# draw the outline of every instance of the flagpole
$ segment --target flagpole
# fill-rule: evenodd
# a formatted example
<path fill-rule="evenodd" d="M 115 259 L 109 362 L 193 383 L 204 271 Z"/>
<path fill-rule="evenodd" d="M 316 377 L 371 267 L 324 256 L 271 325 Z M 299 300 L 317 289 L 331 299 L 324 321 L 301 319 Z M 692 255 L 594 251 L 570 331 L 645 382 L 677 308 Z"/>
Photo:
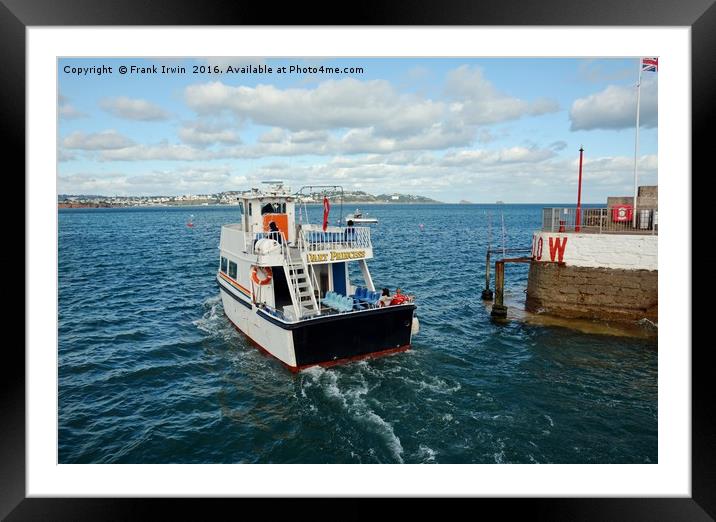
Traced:
<path fill-rule="evenodd" d="M 638 186 L 638 165 L 637 167 L 638 159 L 639 142 L 640 98 L 640 90 L 642 75 L 642 58 L 640 57 L 638 62 L 639 66 L 639 73 L 637 87 L 637 100 L 636 123 L 635 151 L 634 164 L 634 186 L 633 209 L 633 213 L 632 224 L 633 228 L 636 228 L 637 211 Z"/>

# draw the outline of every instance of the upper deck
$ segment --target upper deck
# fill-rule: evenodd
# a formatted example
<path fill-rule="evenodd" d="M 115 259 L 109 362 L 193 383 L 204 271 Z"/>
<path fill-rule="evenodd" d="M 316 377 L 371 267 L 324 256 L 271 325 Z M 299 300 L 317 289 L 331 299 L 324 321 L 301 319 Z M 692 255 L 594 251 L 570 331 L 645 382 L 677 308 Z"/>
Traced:
<path fill-rule="evenodd" d="M 243 223 L 223 225 L 221 235 L 221 249 L 237 257 L 252 256 L 261 257 L 261 264 L 275 264 L 286 255 L 288 249 L 293 249 L 306 254 L 308 263 L 329 263 L 359 259 L 373 259 L 373 248 L 371 238 L 371 231 L 369 227 L 351 227 L 329 226 L 324 232 L 320 225 L 300 224 L 295 226 L 294 241 L 289 241 L 282 232 L 246 232 Z M 263 244 L 257 243 L 261 239 L 278 239 L 278 235 L 282 240 L 269 251 L 265 250 Z"/>

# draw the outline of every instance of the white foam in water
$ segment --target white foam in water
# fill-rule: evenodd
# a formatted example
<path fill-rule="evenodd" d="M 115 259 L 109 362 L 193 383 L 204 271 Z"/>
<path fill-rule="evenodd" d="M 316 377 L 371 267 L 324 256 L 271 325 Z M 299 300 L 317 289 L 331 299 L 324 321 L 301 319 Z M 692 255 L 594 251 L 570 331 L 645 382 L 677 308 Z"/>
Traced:
<path fill-rule="evenodd" d="M 505 445 L 501 438 L 500 440 L 498 437 L 497 442 L 500 447 L 500 451 L 494 453 L 493 456 L 496 463 L 504 463 L 505 455 L 504 451 L 505 447 Z"/>
<path fill-rule="evenodd" d="M 324 386 L 324 390 L 327 397 L 339 400 L 344 408 L 348 409 L 348 404 L 346 398 L 340 390 L 338 386 L 338 377 L 336 373 L 331 371 L 328 371 L 321 375 L 327 378 L 321 378 L 321 382 Z"/>
<path fill-rule="evenodd" d="M 434 462 L 436 459 L 436 451 L 427 446 L 423 444 L 419 444 L 419 456 L 423 458 L 423 462 Z"/>
<path fill-rule="evenodd" d="M 314 383 L 320 385 L 328 399 L 335 399 L 349 413 L 357 420 L 366 423 L 374 428 L 374 431 L 384 438 L 387 446 L 397 461 L 403 463 L 403 448 L 399 438 L 395 435 L 392 425 L 385 420 L 368 407 L 365 398 L 370 389 L 363 375 L 359 375 L 361 382 L 348 386 L 344 392 L 339 388 L 339 372 L 318 367 L 307 369 L 304 373 L 310 377 Z"/>
<path fill-rule="evenodd" d="M 386 441 L 394 456 L 395 456 L 399 463 L 404 463 L 402 458 L 403 448 L 399 438 L 395 434 L 392 425 L 387 422 L 371 410 L 364 413 L 365 418 L 378 427 L 380 433 L 386 436 Z"/>
<path fill-rule="evenodd" d="M 203 314 L 202 318 L 196 320 L 192 322 L 198 329 L 214 337 L 220 337 L 225 340 L 233 339 L 235 335 L 235 331 L 228 322 L 223 318 L 223 307 L 220 296 L 214 296 L 207 299 L 202 303 L 204 308 L 208 310 Z"/>
<path fill-rule="evenodd" d="M 449 386 L 447 382 L 441 379 L 434 377 L 430 379 L 434 382 L 428 382 L 421 380 L 420 381 L 411 379 L 407 377 L 401 377 L 401 380 L 413 386 L 420 388 L 420 390 L 427 389 L 439 393 L 454 393 L 460 390 L 461 386 L 459 382 L 456 382 L 454 386 Z"/>

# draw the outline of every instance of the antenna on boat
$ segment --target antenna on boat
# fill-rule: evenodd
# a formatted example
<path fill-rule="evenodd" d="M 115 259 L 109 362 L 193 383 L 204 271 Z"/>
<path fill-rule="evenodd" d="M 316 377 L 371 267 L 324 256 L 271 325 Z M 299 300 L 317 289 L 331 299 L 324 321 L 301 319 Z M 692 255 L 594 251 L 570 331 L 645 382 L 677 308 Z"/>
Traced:
<path fill-rule="evenodd" d="M 501 214 L 502 228 L 502 242 L 503 258 L 506 257 L 506 251 L 505 240 L 506 232 L 504 220 L 504 212 L 501 208 L 500 210 Z"/>
<path fill-rule="evenodd" d="M 343 218 L 343 209 L 344 191 L 342 186 L 334 185 L 307 185 L 300 188 L 294 195 L 298 198 L 303 199 L 305 205 L 305 200 L 306 196 L 310 197 L 312 203 L 314 195 L 319 195 L 325 197 L 336 195 L 340 198 L 340 208 L 339 225 Z M 308 223 L 308 214 L 306 208 L 306 220 Z"/>
<path fill-rule="evenodd" d="M 491 248 L 492 233 L 491 218 L 491 210 L 487 210 L 488 224 L 488 252 Z"/>

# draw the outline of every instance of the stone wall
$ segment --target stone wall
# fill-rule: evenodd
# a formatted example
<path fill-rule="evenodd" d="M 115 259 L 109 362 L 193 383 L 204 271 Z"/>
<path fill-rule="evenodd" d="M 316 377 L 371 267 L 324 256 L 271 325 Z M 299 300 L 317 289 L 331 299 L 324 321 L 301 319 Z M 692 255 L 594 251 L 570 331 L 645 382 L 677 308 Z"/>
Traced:
<path fill-rule="evenodd" d="M 638 189 L 637 206 L 641 209 L 658 209 L 658 186 L 640 186 Z M 622 196 L 618 197 L 607 197 L 607 207 L 611 208 L 615 206 L 626 205 L 633 205 L 633 196 Z"/>
<path fill-rule="evenodd" d="M 556 263 L 546 263 L 533 261 L 530 266 L 526 306 L 530 312 L 543 312 L 569 318 L 633 321 L 645 318 L 658 322 L 658 270 L 635 270 L 573 266 Z"/>

